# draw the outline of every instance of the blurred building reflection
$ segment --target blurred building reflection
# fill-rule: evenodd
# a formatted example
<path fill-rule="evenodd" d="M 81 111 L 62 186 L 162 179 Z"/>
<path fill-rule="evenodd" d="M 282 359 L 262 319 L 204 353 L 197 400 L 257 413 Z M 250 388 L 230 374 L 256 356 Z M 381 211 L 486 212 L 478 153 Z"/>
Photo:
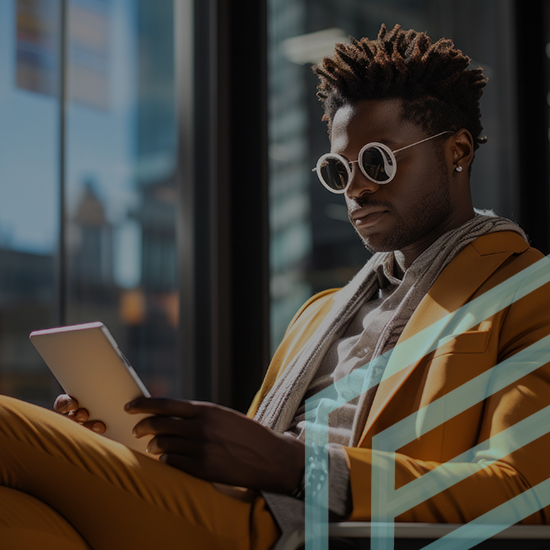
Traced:
<path fill-rule="evenodd" d="M 176 210 L 175 165 L 176 137 L 174 107 L 173 1 L 154 3 L 147 0 L 69 0 L 68 5 L 68 91 L 66 150 L 67 189 L 64 197 L 66 217 L 61 243 L 58 234 L 60 209 L 58 121 L 59 103 L 59 34 L 61 30 L 59 0 L 14 0 L 0 3 L 0 36 L 9 38 L 0 49 L 0 81 L 13 84 L 0 95 L 0 145 L 15 141 L 21 128 L 26 128 L 25 145 L 10 149 L 12 157 L 0 167 L 0 182 L 3 192 L 4 210 L 0 205 L 0 392 L 49 406 L 57 388 L 50 373 L 27 340 L 30 330 L 54 326 L 61 317 L 69 324 L 102 320 L 109 328 L 153 394 L 178 395 L 178 353 L 176 339 L 179 297 L 176 268 Z M 43 194 L 53 199 L 31 211 L 32 199 Z M 59 291 L 65 295 L 66 310 L 59 311 Z M 58 249 L 65 246 L 65 263 L 60 265 Z M 65 288 L 58 289 L 58 281 L 65 280 Z"/>
<path fill-rule="evenodd" d="M 28 341 L 28 335 L 32 327 L 51 326 L 53 322 L 52 302 L 55 286 L 55 267 L 52 255 L 32 253 L 0 247 L 0 394 L 17 396 L 30 401 L 51 405 L 48 399 L 52 391 L 52 379 L 47 369 L 40 368 L 36 353 Z"/>

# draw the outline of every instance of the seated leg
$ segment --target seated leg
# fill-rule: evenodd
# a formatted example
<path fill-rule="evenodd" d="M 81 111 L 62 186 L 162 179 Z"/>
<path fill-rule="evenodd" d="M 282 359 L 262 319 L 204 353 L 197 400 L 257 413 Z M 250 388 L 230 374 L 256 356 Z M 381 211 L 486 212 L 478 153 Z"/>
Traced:
<path fill-rule="evenodd" d="M 2 550 L 40 549 L 45 550 L 90 550 L 89 546 L 69 523 L 50 507 L 39 500 L 23 492 L 0 486 L 0 538 Z"/>
<path fill-rule="evenodd" d="M 261 497 L 243 501 L 221 493 L 211 484 L 133 451 L 120 444 L 98 435 L 51 411 L 7 397 L 0 397 L 0 486 L 13 488 L 31 495 L 45 503 L 78 531 L 91 548 L 108 549 L 158 547 L 179 547 L 208 549 L 222 548 L 227 549 L 270 548 L 278 536 L 275 524 Z"/>

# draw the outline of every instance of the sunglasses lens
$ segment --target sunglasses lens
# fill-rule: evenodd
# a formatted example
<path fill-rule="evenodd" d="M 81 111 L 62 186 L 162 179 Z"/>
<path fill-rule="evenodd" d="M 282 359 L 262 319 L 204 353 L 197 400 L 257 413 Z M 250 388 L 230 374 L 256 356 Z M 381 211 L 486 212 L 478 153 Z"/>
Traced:
<path fill-rule="evenodd" d="M 348 181 L 348 173 L 346 167 L 342 161 L 337 158 L 326 157 L 322 163 L 319 170 L 320 176 L 327 186 L 336 191 L 341 191 L 345 189 Z"/>
<path fill-rule="evenodd" d="M 370 179 L 378 183 L 386 183 L 395 175 L 396 168 L 393 156 L 389 151 L 379 145 L 374 145 L 364 149 L 361 160 L 363 169 Z"/>

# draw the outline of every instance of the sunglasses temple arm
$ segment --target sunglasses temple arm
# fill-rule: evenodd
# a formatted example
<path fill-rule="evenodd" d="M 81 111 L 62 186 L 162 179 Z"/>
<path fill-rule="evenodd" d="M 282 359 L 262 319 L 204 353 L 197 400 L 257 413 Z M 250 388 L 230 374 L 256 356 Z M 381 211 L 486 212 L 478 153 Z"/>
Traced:
<path fill-rule="evenodd" d="M 451 131 L 444 131 L 434 135 L 423 139 L 419 141 L 401 148 L 396 150 L 393 150 L 393 153 L 397 153 L 407 149 L 425 142 L 434 139 L 443 135 L 447 133 L 455 133 Z"/>

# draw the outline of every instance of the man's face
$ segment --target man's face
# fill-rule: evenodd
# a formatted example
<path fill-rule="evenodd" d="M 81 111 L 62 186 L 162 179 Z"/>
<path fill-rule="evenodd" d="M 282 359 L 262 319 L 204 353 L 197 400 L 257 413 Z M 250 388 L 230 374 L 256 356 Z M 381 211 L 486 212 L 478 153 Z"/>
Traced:
<path fill-rule="evenodd" d="M 396 154 L 397 171 L 393 180 L 384 186 L 368 181 L 355 162 L 352 166 L 352 180 L 345 194 L 350 220 L 368 249 L 374 252 L 400 250 L 412 260 L 445 232 L 454 227 L 455 211 L 449 185 L 449 174 L 441 144 L 451 133 Z M 357 160 L 361 147 L 370 142 L 381 142 L 395 150 L 430 136 L 420 127 L 402 118 L 401 100 L 396 99 L 386 100 L 365 100 L 340 108 L 335 115 L 332 126 L 331 141 L 331 151 L 342 155 L 350 161 Z"/>

